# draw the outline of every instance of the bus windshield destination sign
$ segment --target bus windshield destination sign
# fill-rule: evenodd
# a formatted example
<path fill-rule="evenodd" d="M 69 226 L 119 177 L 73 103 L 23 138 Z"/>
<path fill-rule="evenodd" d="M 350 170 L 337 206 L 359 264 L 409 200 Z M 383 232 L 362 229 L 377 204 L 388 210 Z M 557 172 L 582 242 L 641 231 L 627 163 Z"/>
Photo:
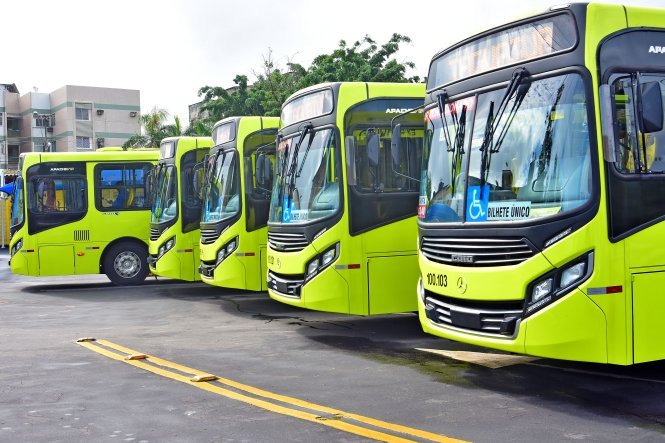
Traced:
<path fill-rule="evenodd" d="M 216 127 L 213 132 L 213 139 L 215 145 L 219 145 L 231 141 L 235 139 L 235 122 L 231 122 Z"/>
<path fill-rule="evenodd" d="M 330 89 L 326 89 L 302 96 L 293 100 L 285 105 L 282 110 L 281 116 L 282 128 L 292 124 L 311 119 L 320 116 L 328 114 L 333 111 L 333 94 Z"/>
<path fill-rule="evenodd" d="M 574 48 L 577 41 L 577 35 L 574 20 L 570 15 L 561 14 L 499 31 L 464 44 L 442 54 L 432 62 L 428 79 L 428 90 L 485 72 Z"/>
<path fill-rule="evenodd" d="M 175 142 L 171 141 L 167 142 L 163 142 L 160 147 L 160 157 L 165 159 L 168 158 L 173 158 L 175 154 Z"/>

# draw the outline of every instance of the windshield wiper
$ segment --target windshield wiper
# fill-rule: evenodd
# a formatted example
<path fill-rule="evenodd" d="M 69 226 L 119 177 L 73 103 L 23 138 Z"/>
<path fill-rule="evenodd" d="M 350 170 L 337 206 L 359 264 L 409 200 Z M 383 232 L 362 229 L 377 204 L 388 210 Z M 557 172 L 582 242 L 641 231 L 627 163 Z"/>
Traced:
<path fill-rule="evenodd" d="M 307 134 L 309 134 L 313 131 L 313 126 L 310 122 L 304 126 L 303 131 L 299 140 L 294 149 L 291 157 L 291 161 L 289 166 L 289 170 L 286 175 L 286 178 L 288 178 L 288 196 L 291 197 L 294 189 L 295 189 L 295 181 L 296 177 L 295 170 L 297 166 L 298 162 L 298 154 L 301 146 Z M 310 134 L 310 140 L 312 138 Z M 311 140 L 310 143 L 311 146 Z"/>
<path fill-rule="evenodd" d="M 506 89 L 498 107 L 496 117 L 494 117 L 494 101 L 491 101 L 486 122 L 485 131 L 481 147 L 482 157 L 481 155 L 480 183 L 481 189 L 486 183 L 491 161 L 491 155 L 498 152 L 515 115 L 517 110 L 521 104 L 528 91 L 529 87 L 524 88 L 520 88 L 522 81 L 528 76 L 528 72 L 524 67 L 515 71 Z M 515 100 L 510 110 L 506 121 L 500 133 L 496 144 L 494 144 L 494 135 L 510 100 L 515 96 Z"/>
<path fill-rule="evenodd" d="M 446 102 L 448 97 L 445 91 L 437 96 L 437 105 L 442 124 L 442 131 L 447 144 L 447 151 L 452 153 L 451 164 L 451 173 L 453 176 L 457 174 L 457 169 L 461 162 L 461 158 L 464 153 L 463 145 L 465 136 L 466 114 L 467 105 L 463 105 L 461 115 L 458 117 L 456 110 L 451 106 L 450 112 L 455 128 L 454 142 L 450 135 L 446 118 L 445 113 Z M 451 191 L 454 195 L 456 186 L 454 177 L 451 177 Z"/>
<path fill-rule="evenodd" d="M 445 110 L 446 102 L 448 97 L 446 91 L 444 91 L 437 96 L 437 106 L 442 124 L 442 130 L 446 142 L 448 147 L 447 148 L 448 152 L 454 151 L 454 147 L 451 143 L 451 139 L 447 123 L 445 116 Z"/>

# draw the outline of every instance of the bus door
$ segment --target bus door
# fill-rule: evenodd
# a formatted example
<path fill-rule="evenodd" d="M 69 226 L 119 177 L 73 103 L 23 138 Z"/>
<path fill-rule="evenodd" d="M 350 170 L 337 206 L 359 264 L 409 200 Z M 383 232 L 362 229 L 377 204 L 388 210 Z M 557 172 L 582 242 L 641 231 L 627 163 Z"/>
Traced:
<path fill-rule="evenodd" d="M 391 126 L 379 127 L 357 126 L 350 131 L 351 137 L 347 135 L 347 166 L 351 171 L 349 181 L 351 224 L 351 234 L 360 234 L 364 253 L 364 262 L 367 267 L 367 315 L 416 310 L 416 298 L 410 296 L 414 291 L 419 273 L 416 245 L 417 232 L 415 220 L 419 187 L 417 178 L 419 169 L 423 135 L 421 115 L 416 115 L 414 125 L 403 124 L 400 130 L 401 150 L 391 156 Z"/>
<path fill-rule="evenodd" d="M 665 73 L 646 73 L 634 72 L 614 75 L 609 80 L 616 132 L 613 161 L 613 173 L 609 174 L 610 204 L 611 211 L 610 235 L 617 239 L 625 238 L 625 257 L 629 280 L 625 284 L 630 287 L 632 295 L 632 306 L 628 305 L 627 309 L 632 311 L 633 362 L 638 363 L 665 359 L 665 347 L 662 343 L 662 320 L 665 316 L 665 247 L 665 224 L 662 220 L 665 216 L 665 133 L 663 118 L 663 106 L 665 102 Z"/>

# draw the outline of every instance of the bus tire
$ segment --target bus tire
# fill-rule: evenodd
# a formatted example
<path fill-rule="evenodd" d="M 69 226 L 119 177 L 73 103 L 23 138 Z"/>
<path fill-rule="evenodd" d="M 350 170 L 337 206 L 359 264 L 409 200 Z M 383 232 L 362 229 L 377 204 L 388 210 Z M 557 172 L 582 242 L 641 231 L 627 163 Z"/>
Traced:
<path fill-rule="evenodd" d="M 104 258 L 104 269 L 107 276 L 115 285 L 134 285 L 142 283 L 148 275 L 149 271 L 147 260 L 147 252 L 145 248 L 135 243 L 128 242 L 124 242 L 112 246 Z"/>

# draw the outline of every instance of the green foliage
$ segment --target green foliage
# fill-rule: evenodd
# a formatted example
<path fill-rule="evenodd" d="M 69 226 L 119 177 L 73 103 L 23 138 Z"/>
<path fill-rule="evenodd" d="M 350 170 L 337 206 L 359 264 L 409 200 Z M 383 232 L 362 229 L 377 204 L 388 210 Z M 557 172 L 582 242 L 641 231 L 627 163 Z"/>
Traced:
<path fill-rule="evenodd" d="M 122 146 L 124 149 L 131 148 L 159 148 L 162 139 L 170 135 L 169 133 L 175 131 L 174 125 L 166 125 L 164 124 L 169 115 L 167 111 L 163 109 L 159 109 L 155 107 L 149 113 L 141 115 L 140 120 L 141 125 L 140 132 L 129 138 Z M 179 120 L 176 120 L 177 125 L 179 126 Z"/>
<path fill-rule="evenodd" d="M 188 136 L 210 136 L 212 132 L 212 124 L 206 121 L 196 120 L 188 127 L 184 131 L 183 135 Z"/>
<path fill-rule="evenodd" d="M 409 37 L 394 33 L 389 41 L 380 46 L 368 36 L 350 46 L 343 39 L 337 48 L 329 54 L 322 54 L 314 58 L 311 66 L 307 68 L 295 63 L 287 63 L 286 71 L 281 69 L 274 62 L 271 51 L 264 59 L 261 73 L 254 73 L 257 80 L 250 86 L 246 75 L 237 75 L 234 80 L 235 87 L 227 89 L 217 86 L 204 86 L 198 92 L 203 98 L 202 110 L 209 112 L 208 123 L 212 123 L 227 117 L 247 115 L 280 116 L 282 103 L 292 94 L 300 89 L 323 82 L 354 81 L 379 82 L 419 82 L 419 77 L 406 77 L 406 70 L 415 67 L 412 62 L 399 62 L 393 57 L 398 51 L 401 44 L 411 42 Z"/>

